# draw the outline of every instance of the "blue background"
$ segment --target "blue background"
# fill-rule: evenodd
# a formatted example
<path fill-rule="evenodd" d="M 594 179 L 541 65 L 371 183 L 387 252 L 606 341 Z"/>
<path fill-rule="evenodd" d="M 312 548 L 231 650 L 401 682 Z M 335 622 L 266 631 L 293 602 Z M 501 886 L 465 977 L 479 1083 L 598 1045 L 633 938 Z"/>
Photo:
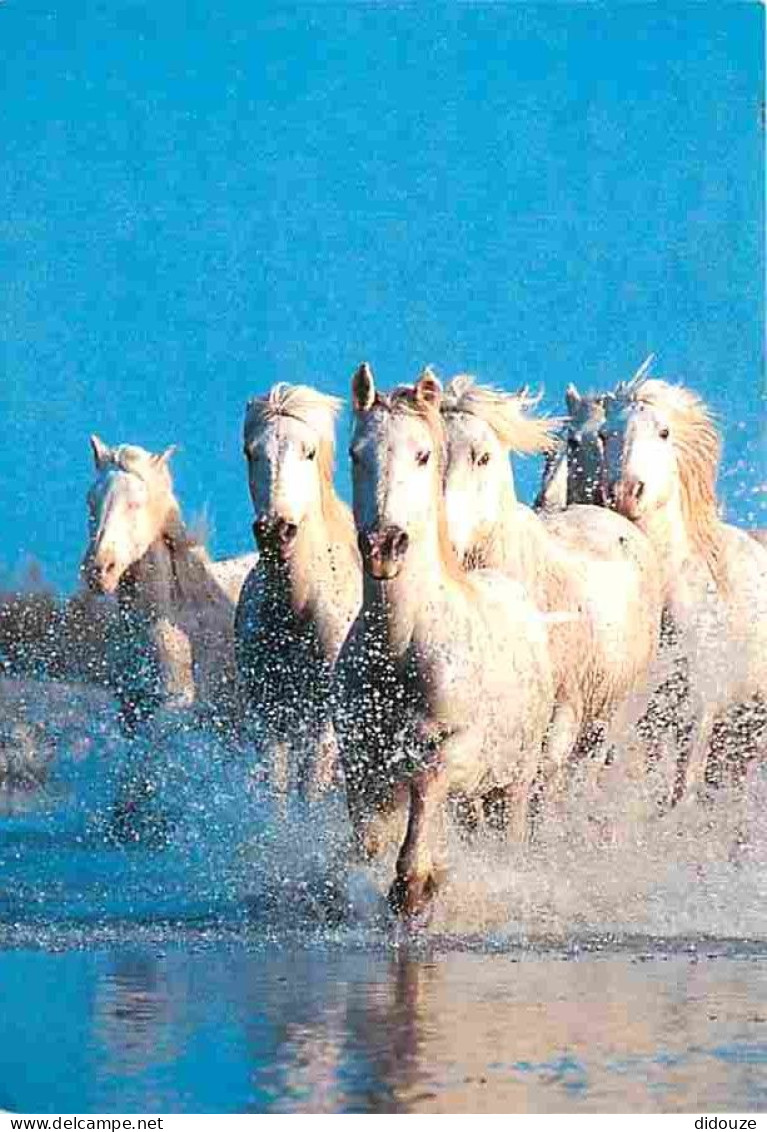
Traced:
<path fill-rule="evenodd" d="M 549 408 L 558 409 L 566 382 L 599 389 L 629 375 L 652 349 L 659 354 L 657 372 L 695 385 L 721 415 L 727 444 L 722 490 L 731 516 L 759 521 L 757 487 L 764 484 L 764 8 L 753 4 L 466 4 L 64 3 L 55 5 L 5 0 L 0 11 L 0 558 L 9 567 L 34 554 L 57 585 L 72 587 L 85 535 L 84 494 L 91 475 L 88 432 L 157 449 L 177 441 L 176 482 L 187 516 L 207 507 L 219 555 L 250 547 L 250 514 L 239 437 L 244 399 L 279 379 L 308 382 L 343 394 L 355 364 L 367 357 L 384 385 L 411 378 L 428 362 L 446 375 L 463 368 L 502 385 L 544 385 Z M 522 494 L 530 495 L 540 472 L 531 460 L 521 469 Z"/>

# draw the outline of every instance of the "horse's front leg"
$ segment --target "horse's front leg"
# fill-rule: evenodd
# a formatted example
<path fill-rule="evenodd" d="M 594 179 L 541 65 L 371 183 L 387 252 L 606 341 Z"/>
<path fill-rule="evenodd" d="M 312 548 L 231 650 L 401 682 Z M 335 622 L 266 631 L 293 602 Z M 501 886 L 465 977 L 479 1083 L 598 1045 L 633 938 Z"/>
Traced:
<path fill-rule="evenodd" d="M 445 804 L 452 785 L 451 768 L 469 764 L 476 745 L 474 734 L 462 731 L 453 733 L 444 738 L 427 740 L 428 764 L 410 779 L 410 801 L 407 830 L 397 859 L 395 880 L 389 892 L 389 904 L 395 912 L 407 919 L 412 919 L 427 908 L 434 896 L 444 873 L 444 830 Z"/>
<path fill-rule="evenodd" d="M 166 705 L 172 709 L 179 709 L 191 706 L 195 699 L 195 668 L 191 643 L 188 635 L 180 628 L 166 619 L 162 619 L 157 625 L 154 630 L 161 684 Z"/>
<path fill-rule="evenodd" d="M 299 791 L 308 801 L 315 801 L 332 787 L 336 781 L 339 763 L 339 749 L 334 727 L 330 720 L 324 720 L 312 738 L 305 758 L 302 762 L 299 773 Z"/>
<path fill-rule="evenodd" d="M 572 702 L 562 700 L 556 703 L 544 744 L 541 760 L 539 777 L 545 799 L 547 795 L 561 805 L 565 796 L 569 775 L 581 725 L 581 713 Z"/>
<path fill-rule="evenodd" d="M 267 737 L 264 752 L 270 790 L 281 814 L 285 815 L 287 808 L 287 800 L 290 787 L 291 773 L 291 745 L 287 738 L 272 734 Z"/>
<path fill-rule="evenodd" d="M 366 861 L 372 860 L 381 855 L 391 846 L 402 842 L 407 823 L 407 809 L 409 798 L 408 783 L 399 783 L 386 793 L 385 799 L 361 789 L 347 778 L 347 805 L 353 832 L 354 848 L 357 857 Z"/>
<path fill-rule="evenodd" d="M 704 791 L 706 772 L 714 726 L 714 714 L 700 703 L 692 718 L 682 722 L 678 734 L 677 769 L 671 805 L 677 805 L 685 795 L 692 798 L 699 792 Z"/>

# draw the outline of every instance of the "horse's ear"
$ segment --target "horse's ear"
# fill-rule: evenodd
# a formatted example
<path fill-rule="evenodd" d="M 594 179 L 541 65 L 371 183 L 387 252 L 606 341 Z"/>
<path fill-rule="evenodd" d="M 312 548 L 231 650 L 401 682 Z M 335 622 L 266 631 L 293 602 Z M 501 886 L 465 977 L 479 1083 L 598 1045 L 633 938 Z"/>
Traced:
<path fill-rule="evenodd" d="M 368 363 L 363 361 L 352 378 L 352 400 L 353 408 L 356 413 L 363 413 L 370 410 L 374 404 L 376 393 L 373 373 Z"/>
<path fill-rule="evenodd" d="M 108 464 L 111 460 L 112 450 L 95 434 L 90 435 L 90 442 L 93 454 L 96 469 L 100 470 Z"/>
<path fill-rule="evenodd" d="M 572 382 L 568 384 L 565 393 L 565 398 L 568 411 L 572 416 L 580 406 L 582 398 L 574 384 Z"/>
<path fill-rule="evenodd" d="M 157 465 L 167 466 L 175 452 L 178 450 L 178 446 L 174 444 L 165 449 L 161 454 L 152 454 L 152 462 Z"/>
<path fill-rule="evenodd" d="M 434 371 L 429 366 L 423 370 L 415 385 L 414 390 L 416 400 L 422 404 L 428 405 L 436 409 L 440 408 L 442 397 L 442 386 Z"/>
<path fill-rule="evenodd" d="M 605 415 L 612 409 L 614 409 L 618 404 L 618 396 L 613 392 L 606 392 L 600 396 L 599 403 Z"/>
<path fill-rule="evenodd" d="M 632 383 L 635 382 L 639 383 L 646 378 L 655 360 L 655 353 L 650 353 L 643 362 L 638 369 L 631 380 Z"/>
<path fill-rule="evenodd" d="M 459 401 L 462 397 L 471 387 L 474 383 L 474 379 L 471 374 L 463 373 L 459 373 L 450 378 L 445 387 L 444 392 L 447 397 L 453 401 Z"/>

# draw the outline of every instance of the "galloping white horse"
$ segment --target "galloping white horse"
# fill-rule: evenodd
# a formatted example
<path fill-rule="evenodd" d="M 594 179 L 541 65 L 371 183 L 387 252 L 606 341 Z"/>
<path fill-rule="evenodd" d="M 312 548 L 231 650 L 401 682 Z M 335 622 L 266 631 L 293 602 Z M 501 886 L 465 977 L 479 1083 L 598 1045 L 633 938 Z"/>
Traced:
<path fill-rule="evenodd" d="M 603 729 L 630 696 L 644 694 L 651 665 L 658 650 L 661 610 L 661 580 L 652 545 L 629 521 L 598 507 L 575 505 L 544 518 L 516 501 L 508 455 L 550 449 L 552 422 L 528 415 L 534 403 L 522 393 L 509 394 L 475 384 L 473 379 L 462 375 L 448 383 L 441 406 L 449 442 L 445 486 L 449 534 L 462 561 L 501 570 L 522 583 L 537 607 L 554 617 L 549 632 L 556 704 L 543 767 L 544 779 L 551 779 L 555 793 L 560 793 L 571 755 Z"/>
<path fill-rule="evenodd" d="M 698 396 L 684 387 L 642 377 L 620 385 L 606 399 L 606 419 L 601 431 L 604 448 L 603 489 L 608 502 L 645 532 L 656 549 L 663 568 L 665 607 L 680 638 L 680 648 L 688 668 L 694 728 L 679 757 L 675 799 L 703 784 L 709 753 L 726 743 L 730 755 L 749 756 L 763 751 L 767 724 L 767 551 L 753 537 L 721 521 L 715 492 L 721 440 L 707 408 Z"/>
<path fill-rule="evenodd" d="M 540 488 L 533 505 L 535 510 L 550 511 L 562 510 L 570 504 L 600 504 L 600 492 L 601 443 L 598 438 L 599 429 L 604 419 L 602 397 L 593 394 L 581 395 L 571 382 L 565 393 L 568 416 L 558 435 L 558 443 L 547 450 Z"/>
<path fill-rule="evenodd" d="M 247 405 L 244 426 L 244 448 L 255 518 L 254 531 L 262 556 L 245 583 L 236 614 L 236 650 L 241 683 L 253 711 L 263 725 L 273 784 L 280 794 L 287 792 L 290 774 L 296 770 L 302 791 L 314 794 L 332 784 L 337 761 L 330 706 L 331 669 L 361 600 L 361 570 L 351 514 L 335 493 L 333 483 L 335 418 L 341 402 L 308 387 L 278 383 L 265 396 L 253 398 Z"/>
<path fill-rule="evenodd" d="M 524 830 L 528 799 L 551 711 L 553 693 L 544 620 L 515 582 L 493 571 L 464 572 L 447 535 L 443 490 L 445 438 L 440 412 L 441 386 L 428 372 L 412 387 L 399 387 L 387 396 L 377 391 L 370 368 L 363 364 L 353 378 L 352 395 L 355 419 L 351 448 L 354 513 L 364 565 L 363 604 L 338 659 L 336 718 L 350 814 L 360 850 L 370 856 L 401 835 L 407 813 L 407 829 L 401 846 L 389 902 L 406 917 L 425 907 L 437 886 L 440 869 L 440 827 L 448 794 L 477 799 L 497 788 L 508 788 L 516 794 L 515 823 L 518 833 Z"/>
<path fill-rule="evenodd" d="M 604 394 L 580 394 L 574 384 L 570 382 L 565 393 L 568 416 L 559 435 L 559 444 L 546 457 L 540 490 L 533 505 L 536 510 L 560 510 L 572 504 L 603 505 L 601 477 L 603 446 L 600 433 L 605 417 Z M 651 353 L 640 367 L 632 380 L 636 381 L 646 375 L 654 359 Z"/>
<path fill-rule="evenodd" d="M 108 648 L 109 681 L 120 703 L 120 721 L 130 733 L 160 707 L 177 708 L 195 704 L 197 710 L 208 713 L 212 724 L 229 726 L 237 717 L 233 643 L 234 608 L 244 577 L 255 561 L 254 555 L 214 563 L 184 525 L 172 486 L 169 465 L 172 448 L 159 455 L 129 444 L 111 448 L 94 435 L 91 442 L 97 476 L 88 494 L 89 540 L 81 568 L 88 586 L 97 593 L 116 594 L 120 616 Z"/>

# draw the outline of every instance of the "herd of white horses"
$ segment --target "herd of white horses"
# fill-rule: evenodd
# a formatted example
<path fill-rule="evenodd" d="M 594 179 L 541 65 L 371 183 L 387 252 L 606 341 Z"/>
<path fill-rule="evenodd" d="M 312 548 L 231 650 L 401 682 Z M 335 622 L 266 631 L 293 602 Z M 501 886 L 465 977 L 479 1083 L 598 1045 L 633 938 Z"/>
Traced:
<path fill-rule="evenodd" d="M 117 699 L 122 726 L 133 735 L 178 711 L 227 733 L 255 735 L 277 797 L 299 790 L 310 801 L 328 791 L 345 790 L 356 847 L 365 858 L 399 847 L 389 903 L 405 919 L 426 910 L 444 872 L 444 820 L 449 807 L 466 823 L 488 821 L 523 839 L 538 805 L 558 805 L 582 756 L 619 759 L 609 736 L 633 733 L 649 768 L 661 749 L 674 752 L 667 804 L 702 797 L 718 777 L 742 783 L 767 750 L 767 542 L 760 531 L 746 532 L 723 521 L 716 488 L 721 439 L 710 412 L 692 390 L 648 376 L 648 363 L 609 393 L 585 397 L 568 388 L 566 418 L 546 419 L 527 390 L 505 393 L 460 374 L 442 386 L 432 371 L 383 393 L 366 363 L 351 379 L 353 510 L 334 490 L 335 430 L 341 401 L 305 386 L 280 383 L 246 406 L 243 438 L 258 554 L 214 562 L 182 521 L 169 470 L 170 449 L 159 456 L 129 444 L 112 448 L 92 437 L 95 477 L 88 495 L 89 537 L 81 572 L 90 592 L 112 595 L 114 612 L 104 620 L 102 676 Z M 541 453 L 546 457 L 541 490 L 532 509 L 517 501 L 509 453 Z"/>

